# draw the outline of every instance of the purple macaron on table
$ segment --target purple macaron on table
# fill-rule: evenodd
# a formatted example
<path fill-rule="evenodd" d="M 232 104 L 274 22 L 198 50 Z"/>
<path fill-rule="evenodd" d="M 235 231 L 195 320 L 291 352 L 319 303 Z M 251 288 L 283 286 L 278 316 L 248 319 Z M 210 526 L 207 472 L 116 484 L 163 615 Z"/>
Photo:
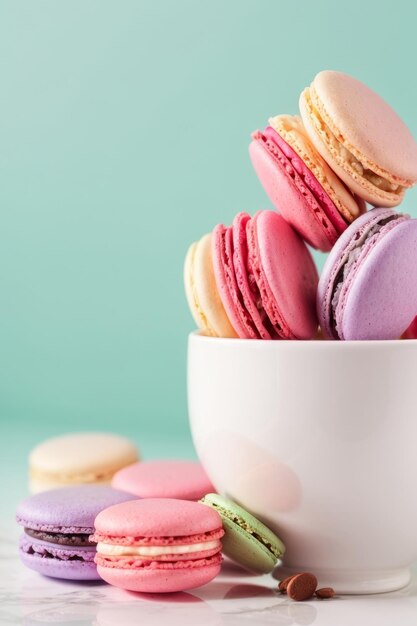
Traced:
<path fill-rule="evenodd" d="M 89 540 L 94 530 L 94 520 L 101 511 L 110 506 L 135 499 L 133 495 L 105 486 L 82 485 L 51 490 L 30 496 L 19 504 L 16 515 L 17 522 L 24 528 L 19 544 L 19 553 L 23 564 L 41 574 L 61 579 L 78 580 L 95 580 L 100 578 L 94 560 L 97 546 Z"/>

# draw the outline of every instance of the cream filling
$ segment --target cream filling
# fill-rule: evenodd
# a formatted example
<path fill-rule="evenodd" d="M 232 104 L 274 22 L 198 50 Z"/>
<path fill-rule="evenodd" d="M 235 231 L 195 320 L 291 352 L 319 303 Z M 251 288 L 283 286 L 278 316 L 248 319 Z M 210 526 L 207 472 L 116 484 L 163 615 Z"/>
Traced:
<path fill-rule="evenodd" d="M 205 551 L 217 548 L 220 550 L 221 545 L 219 539 L 206 542 L 182 545 L 162 546 L 124 546 L 111 544 L 100 542 L 97 545 L 97 553 L 107 556 L 159 556 L 171 554 L 187 554 L 201 551 Z"/>
<path fill-rule="evenodd" d="M 348 164 L 352 168 L 356 174 L 370 183 L 381 191 L 399 195 L 403 194 L 405 187 L 397 183 L 391 181 L 378 174 L 368 167 L 340 142 L 321 116 L 320 113 L 312 101 L 310 92 L 307 88 L 305 91 L 305 97 L 314 126 L 323 139 L 323 134 L 325 137 L 325 142 L 328 148 L 332 153 L 336 152 L 337 158 L 341 161 Z"/>

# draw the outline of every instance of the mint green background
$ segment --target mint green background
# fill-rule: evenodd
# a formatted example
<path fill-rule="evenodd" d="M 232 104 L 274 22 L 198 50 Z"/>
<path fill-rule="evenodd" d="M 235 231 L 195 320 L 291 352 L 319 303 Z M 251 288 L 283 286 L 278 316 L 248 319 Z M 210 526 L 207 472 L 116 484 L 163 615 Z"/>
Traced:
<path fill-rule="evenodd" d="M 269 115 L 297 111 L 298 94 L 321 68 L 334 68 L 353 74 L 381 93 L 400 113 L 417 137 L 415 54 L 417 8 L 411 3 L 348 2 L 190 1 L 1 0 L 0 9 L 1 120 L 0 153 L 0 303 L 0 409 L 3 437 L 3 459 L 19 456 L 42 437 L 75 429 L 104 429 L 128 433 L 139 442 L 161 437 L 174 442 L 171 456 L 192 453 L 187 424 L 185 373 L 186 338 L 193 325 L 183 296 L 182 265 L 187 245 L 221 221 L 230 222 L 237 211 L 266 208 L 270 205 L 251 168 L 247 152 L 250 132 L 265 125 Z M 416 190 L 409 192 L 403 208 L 416 215 Z"/>

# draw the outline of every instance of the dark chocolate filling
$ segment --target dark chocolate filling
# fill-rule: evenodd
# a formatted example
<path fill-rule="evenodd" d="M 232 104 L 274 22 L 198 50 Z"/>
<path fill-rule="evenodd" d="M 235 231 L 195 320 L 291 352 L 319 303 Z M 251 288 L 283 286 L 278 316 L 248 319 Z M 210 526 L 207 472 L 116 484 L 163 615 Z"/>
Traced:
<path fill-rule="evenodd" d="M 96 546 L 95 542 L 90 541 L 90 534 L 77 534 L 55 533 L 36 530 L 28 528 L 25 528 L 25 533 L 29 536 L 38 540 L 59 545 L 75 547 Z"/>

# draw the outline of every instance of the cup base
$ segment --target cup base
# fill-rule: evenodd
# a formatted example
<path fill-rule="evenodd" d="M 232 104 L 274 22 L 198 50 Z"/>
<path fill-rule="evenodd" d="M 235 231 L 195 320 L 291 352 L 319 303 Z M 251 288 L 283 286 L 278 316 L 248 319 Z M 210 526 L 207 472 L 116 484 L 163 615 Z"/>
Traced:
<path fill-rule="evenodd" d="M 334 587 L 336 594 L 358 595 L 384 593 L 394 591 L 404 587 L 411 581 L 411 573 L 409 568 L 390 569 L 382 570 L 340 570 L 309 568 L 292 568 L 281 565 L 275 569 L 273 575 L 275 579 L 280 580 L 286 577 L 302 571 L 311 571 L 318 579 L 319 587 Z"/>

